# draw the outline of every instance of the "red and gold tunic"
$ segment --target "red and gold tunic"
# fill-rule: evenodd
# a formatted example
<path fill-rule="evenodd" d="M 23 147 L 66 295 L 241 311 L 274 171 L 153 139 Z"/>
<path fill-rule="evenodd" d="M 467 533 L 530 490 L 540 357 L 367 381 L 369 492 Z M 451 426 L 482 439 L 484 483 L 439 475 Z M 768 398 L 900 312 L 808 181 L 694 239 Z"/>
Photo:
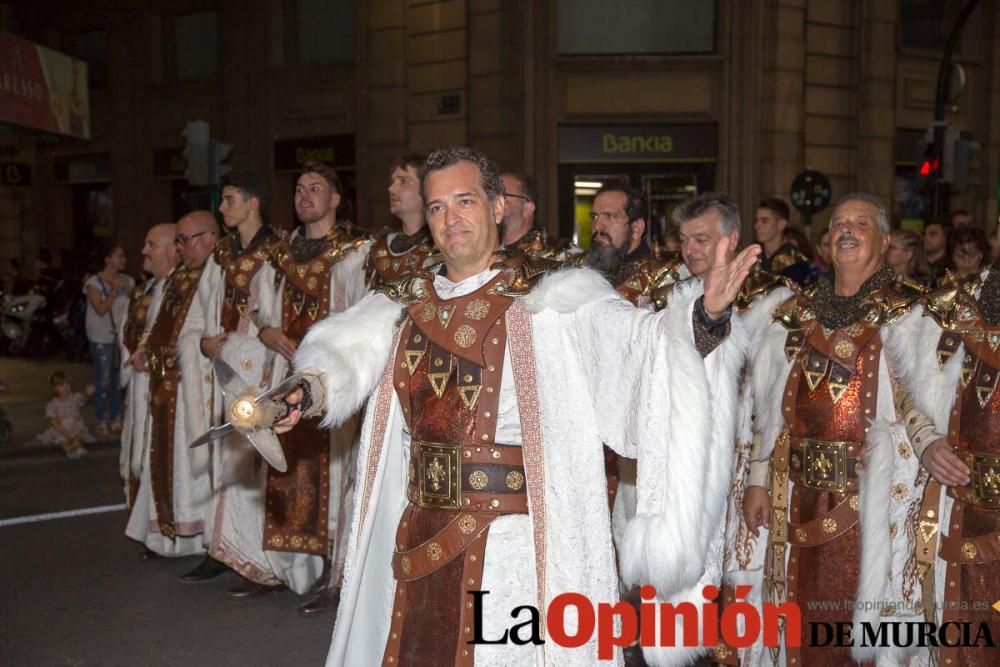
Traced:
<path fill-rule="evenodd" d="M 481 589 L 486 544 L 491 523 L 501 515 L 527 513 L 526 477 L 520 444 L 496 443 L 495 436 L 507 335 L 506 312 L 513 302 L 512 294 L 540 276 L 542 271 L 519 273 L 513 265 L 470 294 L 446 300 L 439 298 L 432 287 L 433 277 L 421 271 L 407 280 L 406 316 L 400 331 L 393 381 L 411 437 L 411 456 L 408 475 L 408 504 L 398 526 L 392 564 L 396 585 L 390 633 L 381 664 L 425 667 L 472 666 L 475 648 L 467 643 L 467 628 L 472 626 L 473 606 L 469 591 Z M 521 257 L 520 262 L 540 262 Z M 552 261 L 541 270 L 557 265 Z"/>
<path fill-rule="evenodd" d="M 269 467 L 265 503 L 264 547 L 269 550 L 299 552 L 326 555 L 328 551 L 328 530 L 330 439 L 328 430 L 319 428 L 319 419 L 311 419 L 302 426 L 278 436 L 289 468 L 283 473 Z M 336 265 L 365 244 L 368 239 L 353 228 L 335 227 L 324 240 L 308 240 L 309 251 L 304 253 L 296 249 L 296 240 L 284 237 L 275 244 L 272 259 L 276 269 L 276 281 L 285 278 L 282 293 L 282 331 L 297 345 L 309 329 L 332 311 L 342 311 L 348 306 L 342 287 L 331 288 L 331 275 Z"/>
<path fill-rule="evenodd" d="M 167 278 L 159 310 L 146 341 L 149 362 L 151 431 L 149 455 L 149 465 L 152 493 L 160 530 L 163 535 L 170 538 L 175 536 L 173 493 L 175 419 L 180 378 L 177 343 L 189 310 L 197 291 L 197 287 L 204 266 L 191 269 L 179 267 Z"/>
<path fill-rule="evenodd" d="M 381 284 L 398 280 L 407 274 L 422 268 L 426 260 L 435 253 L 435 247 L 427 226 L 409 237 L 401 233 L 393 234 L 388 233 L 381 236 L 374 242 L 366 260 L 365 268 L 366 284 L 369 290 L 375 290 Z"/>
<path fill-rule="evenodd" d="M 269 227 L 263 227 L 246 250 L 241 248 L 239 234 L 232 234 L 220 240 L 213 251 L 213 257 L 222 270 L 223 282 L 223 296 L 220 317 L 221 331 L 228 332 L 240 331 L 241 325 L 248 316 L 251 298 L 251 286 L 253 279 L 274 252 L 283 235 L 274 231 Z"/>
<path fill-rule="evenodd" d="M 989 323 L 971 294 L 980 286 L 976 283 L 941 291 L 931 297 L 928 309 L 944 330 L 938 346 L 938 359 L 944 364 L 963 343 L 965 355 L 948 430 L 948 442 L 972 473 L 969 486 L 946 488 L 953 501 L 949 516 L 940 518 L 948 522 L 947 530 L 940 533 L 938 556 L 946 562 L 942 623 L 965 622 L 978 628 L 981 623 L 988 625 L 992 638 L 1000 637 L 1000 615 L 990 607 L 1000 596 L 1000 393 L 997 388 L 1000 377 L 1000 325 Z M 942 646 L 937 663 L 977 667 L 996 664 L 995 650 L 978 647 Z M 941 487 L 932 482 L 925 493 L 925 513 L 929 499 L 932 510 L 937 507 Z M 957 644 L 961 639 L 958 627 L 952 626 L 949 644 Z M 943 301 L 951 301 L 945 313 L 939 307 Z M 996 289 L 989 281 L 982 290 Z M 935 576 L 932 569 L 927 576 Z"/>
<path fill-rule="evenodd" d="M 771 457 L 772 516 L 769 551 L 767 559 L 767 585 L 775 587 L 777 599 L 785 598 L 799 604 L 802 622 L 799 648 L 787 647 L 788 664 L 831 666 L 852 664 L 849 646 L 810 646 L 810 624 L 851 622 L 862 556 L 857 473 L 862 446 L 876 413 L 882 345 L 879 328 L 905 313 L 919 294 L 891 281 L 888 275 L 877 274 L 857 297 L 859 315 L 849 318 L 850 324 L 830 328 L 822 323 L 823 305 L 814 301 L 815 288 L 790 299 L 778 309 L 774 317 L 788 330 L 784 350 L 792 365 L 782 396 L 782 414 L 786 427 Z M 795 483 L 789 498 L 788 480 Z"/>

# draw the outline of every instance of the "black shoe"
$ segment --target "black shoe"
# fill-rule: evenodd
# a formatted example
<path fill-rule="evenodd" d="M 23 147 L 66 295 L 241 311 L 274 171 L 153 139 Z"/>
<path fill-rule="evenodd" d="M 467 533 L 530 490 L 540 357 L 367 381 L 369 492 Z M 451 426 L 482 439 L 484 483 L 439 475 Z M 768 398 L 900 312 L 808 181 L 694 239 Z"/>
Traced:
<path fill-rule="evenodd" d="M 140 553 L 140 557 L 143 561 L 147 561 L 160 559 L 164 557 L 147 548 Z"/>
<path fill-rule="evenodd" d="M 305 616 L 316 616 L 328 613 L 335 613 L 339 605 L 341 592 L 339 587 L 332 587 L 321 590 L 318 595 L 308 602 L 299 607 L 299 613 Z"/>
<path fill-rule="evenodd" d="M 207 556 L 196 568 L 178 577 L 181 583 L 197 583 L 213 579 L 227 572 L 229 569 L 226 565 Z"/>
<path fill-rule="evenodd" d="M 259 584 L 245 578 L 242 583 L 226 592 L 226 594 L 230 599 L 241 600 L 264 595 L 281 590 L 284 586 L 280 585 L 271 586 Z"/>

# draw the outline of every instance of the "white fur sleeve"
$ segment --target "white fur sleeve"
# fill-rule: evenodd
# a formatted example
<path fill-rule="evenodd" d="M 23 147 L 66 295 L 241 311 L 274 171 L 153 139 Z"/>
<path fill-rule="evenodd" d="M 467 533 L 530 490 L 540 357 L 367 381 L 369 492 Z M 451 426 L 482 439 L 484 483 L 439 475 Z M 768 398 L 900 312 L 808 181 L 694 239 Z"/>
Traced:
<path fill-rule="evenodd" d="M 396 325 L 403 311 L 402 307 L 381 294 L 370 294 L 353 307 L 342 312 L 333 314 L 311 328 L 303 339 L 293 360 L 294 368 L 300 372 L 321 375 L 325 392 L 325 414 L 322 426 L 336 426 L 351 417 L 375 388 L 391 356 Z"/>

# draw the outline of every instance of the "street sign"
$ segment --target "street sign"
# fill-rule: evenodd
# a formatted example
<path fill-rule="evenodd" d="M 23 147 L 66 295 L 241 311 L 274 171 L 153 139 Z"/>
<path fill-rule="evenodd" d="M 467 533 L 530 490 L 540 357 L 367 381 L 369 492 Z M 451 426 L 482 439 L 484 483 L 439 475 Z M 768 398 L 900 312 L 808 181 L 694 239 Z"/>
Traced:
<path fill-rule="evenodd" d="M 793 181 L 790 192 L 790 197 L 793 204 L 801 213 L 807 216 L 821 211 L 829 205 L 832 195 L 831 187 L 828 179 L 822 173 L 812 170 L 804 170 Z"/>

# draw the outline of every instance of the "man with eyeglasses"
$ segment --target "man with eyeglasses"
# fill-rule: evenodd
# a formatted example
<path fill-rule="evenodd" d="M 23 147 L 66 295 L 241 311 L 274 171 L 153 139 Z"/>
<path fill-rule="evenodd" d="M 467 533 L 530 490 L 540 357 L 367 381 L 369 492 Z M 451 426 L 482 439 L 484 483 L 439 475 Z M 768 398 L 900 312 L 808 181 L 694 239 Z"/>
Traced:
<path fill-rule="evenodd" d="M 544 230 L 535 226 L 539 196 L 537 184 L 533 178 L 524 174 L 508 172 L 500 175 L 504 185 L 507 204 L 500 228 L 501 248 L 517 250 L 528 255 L 563 261 L 578 254 L 582 251 L 568 240 L 548 237 Z"/>
<path fill-rule="evenodd" d="M 419 172 L 426 156 L 419 154 L 411 153 L 399 156 L 390 169 L 390 183 L 388 189 L 391 214 L 400 220 L 401 231 L 386 231 L 376 239 L 367 258 L 365 267 L 366 281 L 369 289 L 375 289 L 384 282 L 397 280 L 406 274 L 422 267 L 427 259 L 435 252 L 433 241 L 425 222 L 423 203 L 419 188 Z"/>
<path fill-rule="evenodd" d="M 337 429 L 322 429 L 317 419 L 305 421 L 302 427 L 279 438 L 289 468 L 283 473 L 268 467 L 259 527 L 260 537 L 252 560 L 259 566 L 242 573 L 247 580 L 243 589 L 229 593 L 246 598 L 285 586 L 300 596 L 311 592 L 318 594 L 298 609 L 304 616 L 335 611 L 339 601 L 339 587 L 345 554 L 355 462 L 358 419 L 349 419 Z M 278 279 L 261 284 L 259 317 L 261 342 L 276 354 L 269 375 L 274 384 L 289 374 L 289 363 L 303 337 L 316 323 L 353 305 L 367 294 L 364 268 L 371 244 L 369 236 L 338 215 L 344 192 L 335 169 L 318 162 L 307 162 L 296 183 L 294 205 L 301 226 L 278 242 L 271 255 Z"/>
<path fill-rule="evenodd" d="M 136 361 L 137 367 L 149 372 L 148 463 L 151 497 L 148 502 L 137 502 L 130 517 L 127 535 L 145 535 L 146 547 L 162 556 L 186 556 L 205 553 L 202 535 L 211 498 L 209 456 L 207 448 L 191 449 L 187 445 L 207 430 L 209 424 L 207 403 L 212 394 L 210 366 L 199 347 L 204 315 L 194 304 L 198 285 L 206 261 L 219 238 L 218 224 L 211 212 L 200 210 L 185 215 L 177 222 L 174 242 L 182 262 L 166 279 L 156 316 L 147 335 L 143 352 Z M 148 528 L 138 525 L 134 522 L 147 522 Z"/>

